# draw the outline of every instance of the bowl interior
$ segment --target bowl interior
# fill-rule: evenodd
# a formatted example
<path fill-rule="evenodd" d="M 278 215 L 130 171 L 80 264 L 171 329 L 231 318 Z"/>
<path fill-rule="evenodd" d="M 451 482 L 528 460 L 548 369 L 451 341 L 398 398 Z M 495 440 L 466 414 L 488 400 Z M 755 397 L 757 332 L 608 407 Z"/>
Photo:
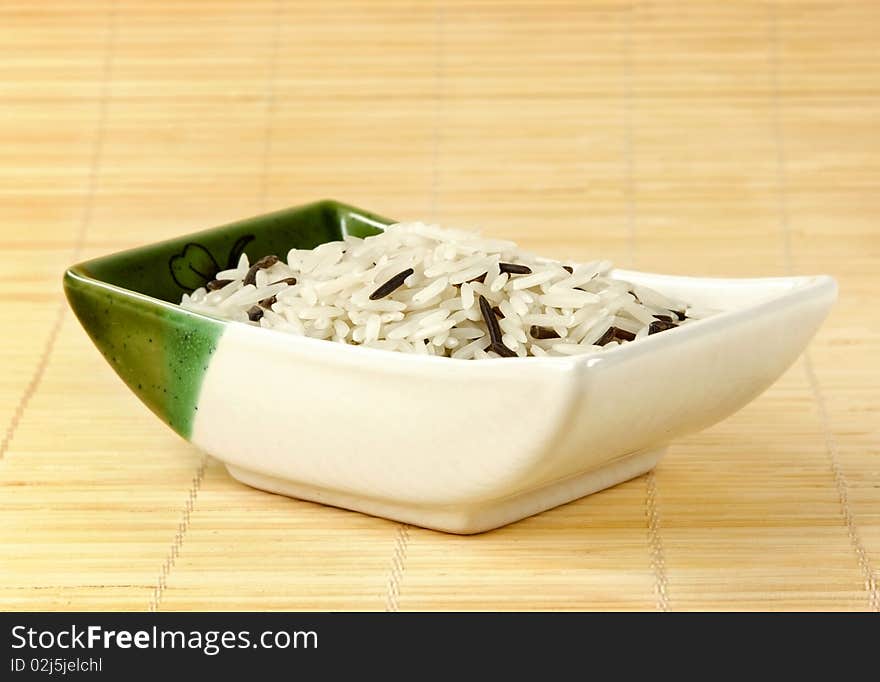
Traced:
<path fill-rule="evenodd" d="M 749 308 L 781 297 L 802 289 L 816 287 L 834 289 L 833 281 L 826 275 L 751 278 L 736 278 L 694 277 L 671 275 L 616 269 L 612 272 L 613 276 L 636 284 L 646 286 L 698 309 L 719 312 L 733 311 Z"/>

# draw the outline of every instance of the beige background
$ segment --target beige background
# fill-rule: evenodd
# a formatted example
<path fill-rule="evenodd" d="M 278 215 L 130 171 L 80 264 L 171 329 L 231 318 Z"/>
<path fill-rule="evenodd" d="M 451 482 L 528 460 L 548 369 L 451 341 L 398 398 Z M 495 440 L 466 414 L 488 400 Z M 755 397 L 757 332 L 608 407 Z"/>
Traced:
<path fill-rule="evenodd" d="M 877 301 L 880 265 L 880 3 L 871 1 L 774 3 L 389 0 L 316 2 L 221 0 L 85 2 L 0 2 L 0 315 L 0 609 L 880 609 L 880 306 Z M 674 273 L 739 276 L 829 272 L 842 284 L 841 301 L 807 354 L 768 392 L 733 418 L 674 445 L 655 473 L 498 531 L 464 539 L 249 490 L 173 435 L 128 393 L 90 344 L 60 297 L 60 273 L 75 260 L 329 195 L 394 217 L 434 219 L 517 239 L 533 249 L 571 258 L 611 257 L 621 265 Z"/>

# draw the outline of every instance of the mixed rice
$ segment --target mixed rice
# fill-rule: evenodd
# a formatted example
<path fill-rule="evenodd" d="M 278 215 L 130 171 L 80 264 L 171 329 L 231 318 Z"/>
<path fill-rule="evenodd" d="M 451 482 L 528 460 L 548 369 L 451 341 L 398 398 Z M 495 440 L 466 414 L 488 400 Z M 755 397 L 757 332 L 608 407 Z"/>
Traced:
<path fill-rule="evenodd" d="M 250 263 L 244 254 L 235 268 L 219 272 L 206 286 L 183 296 L 181 307 L 208 315 L 319 339 L 403 352 L 467 359 L 538 356 L 562 356 L 597 352 L 685 324 L 706 314 L 650 289 L 613 277 L 610 261 L 569 264 L 540 258 L 520 250 L 513 242 L 483 238 L 478 234 L 419 223 L 402 223 L 388 227 L 383 233 L 363 239 L 350 236 L 307 250 L 291 249 L 285 261 L 272 254 Z"/>

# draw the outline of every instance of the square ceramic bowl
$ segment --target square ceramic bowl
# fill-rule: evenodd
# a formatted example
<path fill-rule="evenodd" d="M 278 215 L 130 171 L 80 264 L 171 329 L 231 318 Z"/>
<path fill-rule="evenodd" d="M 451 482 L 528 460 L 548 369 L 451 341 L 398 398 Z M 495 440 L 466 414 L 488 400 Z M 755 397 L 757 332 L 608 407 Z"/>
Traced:
<path fill-rule="evenodd" d="M 591 356 L 471 361 L 397 353 L 300 337 L 185 311 L 176 305 L 182 294 L 202 285 L 245 252 L 253 260 L 269 253 L 286 254 L 291 247 L 308 248 L 350 234 L 368 237 L 393 221 L 336 202 L 322 201 L 78 264 L 66 271 L 64 285 L 70 305 L 99 350 L 131 390 L 178 434 L 225 463 L 233 478 L 260 489 L 454 533 L 475 533 L 498 527 L 643 474 L 655 466 L 671 440 L 723 419 L 760 394 L 790 366 L 806 346 L 836 299 L 836 282 L 827 276 L 756 279 L 706 279 L 617 271 L 619 276 L 698 306 L 722 310 L 721 314 Z"/>

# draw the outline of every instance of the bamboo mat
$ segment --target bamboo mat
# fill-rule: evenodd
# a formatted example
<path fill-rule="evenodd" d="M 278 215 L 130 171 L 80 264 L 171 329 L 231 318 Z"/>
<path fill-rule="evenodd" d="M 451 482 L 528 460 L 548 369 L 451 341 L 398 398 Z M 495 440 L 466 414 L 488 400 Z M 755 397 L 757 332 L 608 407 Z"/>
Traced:
<path fill-rule="evenodd" d="M 866 1 L 774 3 L 389 0 L 308 2 L 224 0 L 68 2 L 5 0 L 0 7 L 0 215 L 2 335 L 0 345 L 0 609 L 880 609 L 880 310 L 876 302 L 880 263 L 880 3 Z M 531 249 L 576 259 L 602 255 L 644 270 L 725 277 L 830 272 L 841 282 L 841 301 L 807 353 L 768 393 L 720 425 L 675 443 L 654 473 L 492 533 L 460 538 L 254 491 L 232 481 L 223 468 L 181 441 L 141 406 L 107 367 L 61 302 L 60 273 L 75 260 L 327 196 L 403 219 L 434 219 L 516 239 Z"/>

